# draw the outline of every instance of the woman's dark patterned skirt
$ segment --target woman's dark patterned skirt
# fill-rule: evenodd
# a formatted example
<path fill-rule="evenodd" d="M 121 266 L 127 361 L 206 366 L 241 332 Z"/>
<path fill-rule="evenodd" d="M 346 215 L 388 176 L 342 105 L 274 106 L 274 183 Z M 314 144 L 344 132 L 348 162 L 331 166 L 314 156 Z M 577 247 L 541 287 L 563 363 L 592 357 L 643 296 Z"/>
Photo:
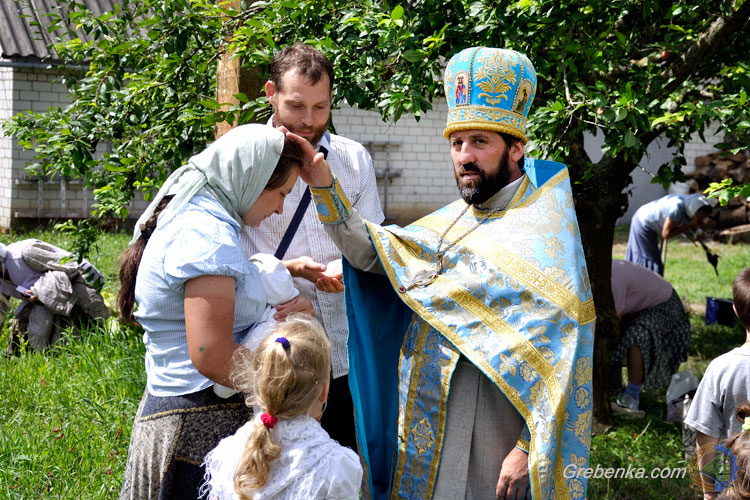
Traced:
<path fill-rule="evenodd" d="M 681 362 L 687 359 L 688 347 L 690 336 L 690 323 L 684 307 L 677 293 L 673 289 L 671 298 L 662 304 L 649 308 L 623 319 L 620 341 L 613 355 L 613 359 L 619 361 L 626 357 L 631 345 L 637 344 L 642 354 L 645 374 L 643 389 L 650 390 L 667 386 L 671 379 L 671 375 L 676 372 Z"/>
<path fill-rule="evenodd" d="M 120 500 L 139 500 L 198 499 L 200 486 L 204 479 L 203 459 L 223 438 L 231 435 L 251 418 L 251 412 L 239 394 L 226 399 L 218 398 L 210 387 L 199 392 L 182 396 L 158 397 L 145 392 L 138 409 L 133 428 Z"/>

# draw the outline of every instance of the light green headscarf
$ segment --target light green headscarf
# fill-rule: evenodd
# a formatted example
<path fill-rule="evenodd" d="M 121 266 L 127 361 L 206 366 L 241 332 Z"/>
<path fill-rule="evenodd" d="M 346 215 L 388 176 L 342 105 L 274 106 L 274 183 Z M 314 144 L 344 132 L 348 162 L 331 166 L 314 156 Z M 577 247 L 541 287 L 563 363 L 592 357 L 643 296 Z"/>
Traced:
<path fill-rule="evenodd" d="M 242 217 L 252 206 L 261 194 L 272 174 L 281 155 L 284 143 L 284 134 L 270 126 L 258 124 L 249 124 L 234 128 L 207 147 L 204 151 L 190 158 L 187 164 L 174 171 L 164 183 L 154 199 L 137 221 L 131 245 L 140 238 L 141 229 L 152 215 L 159 202 L 167 195 L 175 195 L 158 218 L 158 224 L 163 225 L 173 217 L 181 207 L 203 188 L 211 193 L 215 198 L 243 228 Z"/>

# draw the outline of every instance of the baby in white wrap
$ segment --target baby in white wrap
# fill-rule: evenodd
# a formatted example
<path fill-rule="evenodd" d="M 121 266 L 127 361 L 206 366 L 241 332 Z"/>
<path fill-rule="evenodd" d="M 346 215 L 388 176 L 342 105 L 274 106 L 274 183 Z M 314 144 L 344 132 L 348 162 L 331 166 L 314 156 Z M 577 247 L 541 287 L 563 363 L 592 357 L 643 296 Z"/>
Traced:
<path fill-rule="evenodd" d="M 262 341 L 271 333 L 271 329 L 278 323 L 273 317 L 276 312 L 276 306 L 290 301 L 299 295 L 299 291 L 295 288 L 293 278 L 282 262 L 271 254 L 257 253 L 248 260 L 258 268 L 263 285 L 265 289 L 267 300 L 267 305 L 260 319 L 250 330 L 240 344 L 251 350 L 255 351 Z M 215 394 L 223 398 L 227 398 L 235 394 L 235 390 L 217 383 L 213 386 Z"/>

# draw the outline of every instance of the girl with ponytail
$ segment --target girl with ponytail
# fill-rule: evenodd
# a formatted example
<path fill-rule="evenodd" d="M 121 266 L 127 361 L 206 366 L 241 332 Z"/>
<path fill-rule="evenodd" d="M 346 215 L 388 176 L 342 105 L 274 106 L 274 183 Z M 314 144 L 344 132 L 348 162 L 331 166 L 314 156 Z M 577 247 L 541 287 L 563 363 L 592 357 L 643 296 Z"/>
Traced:
<path fill-rule="evenodd" d="M 203 489 L 210 499 L 229 500 L 265 500 L 358 499 L 363 471 L 356 453 L 332 440 L 319 424 L 328 394 L 331 367 L 329 342 L 320 322 L 305 314 L 294 314 L 276 326 L 273 332 L 260 345 L 255 354 L 245 350 L 237 352 L 231 379 L 238 390 L 248 394 L 247 404 L 254 407 L 255 417 L 232 436 L 224 439 L 206 458 L 206 483 Z"/>
<path fill-rule="evenodd" d="M 737 476 L 729 482 L 727 486 L 719 495 L 718 500 L 750 500 L 750 403 L 746 403 L 737 408 L 735 415 L 742 425 L 742 431 L 728 439 L 724 443 L 726 447 L 731 453 L 736 463 Z"/>

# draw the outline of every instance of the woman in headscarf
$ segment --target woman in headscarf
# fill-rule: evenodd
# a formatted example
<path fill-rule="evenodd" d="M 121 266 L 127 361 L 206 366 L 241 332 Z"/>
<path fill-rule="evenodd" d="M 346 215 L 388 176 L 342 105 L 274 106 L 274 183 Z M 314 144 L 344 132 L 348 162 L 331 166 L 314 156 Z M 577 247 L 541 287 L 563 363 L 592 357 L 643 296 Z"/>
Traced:
<path fill-rule="evenodd" d="M 257 226 L 266 217 L 283 211 L 284 198 L 296 182 L 301 159 L 299 146 L 286 138 L 283 132 L 264 125 L 244 125 L 231 130 L 170 175 L 137 224 L 131 245 L 123 255 L 120 276 L 122 287 L 117 301 L 122 318 L 143 326 L 146 356 L 147 387 L 135 419 L 120 499 L 197 499 L 204 472 L 201 465 L 204 457 L 222 438 L 233 434 L 250 417 L 240 394 L 223 400 L 213 393 L 214 382 L 232 387 L 229 377 L 232 357 L 245 333 L 262 316 L 267 300 L 257 268 L 248 261 L 239 238 L 245 226 Z M 313 313 L 310 302 L 297 296 L 287 310 Z"/>
<path fill-rule="evenodd" d="M 631 222 L 625 260 L 649 269 L 663 277 L 664 273 L 659 236 L 664 246 L 666 240 L 682 233 L 690 233 L 702 226 L 711 211 L 711 207 L 706 197 L 698 193 L 693 194 L 670 194 L 641 206 L 632 217 Z"/>

